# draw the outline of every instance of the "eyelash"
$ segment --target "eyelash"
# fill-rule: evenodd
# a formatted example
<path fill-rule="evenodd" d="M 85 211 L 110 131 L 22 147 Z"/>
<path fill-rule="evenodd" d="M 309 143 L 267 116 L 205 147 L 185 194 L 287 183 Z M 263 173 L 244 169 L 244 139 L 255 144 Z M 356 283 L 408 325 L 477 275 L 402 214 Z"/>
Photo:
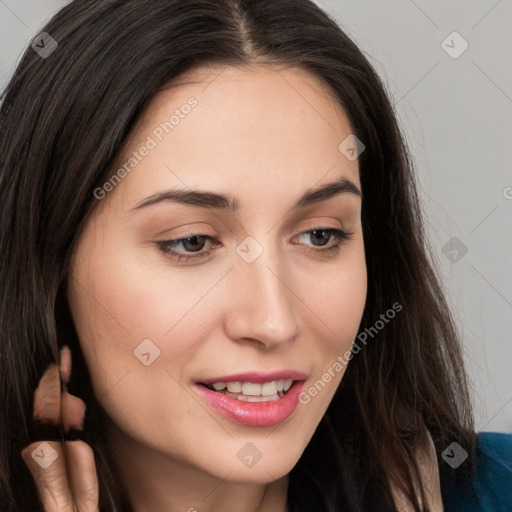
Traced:
<path fill-rule="evenodd" d="M 191 233 L 188 237 L 171 240 L 157 242 L 156 244 L 159 250 L 171 258 L 178 261 L 187 261 L 191 259 L 205 258 L 209 255 L 209 251 L 192 256 L 183 254 L 172 249 L 170 247 L 192 238 L 204 238 L 213 241 L 217 241 L 215 237 Z M 307 249 L 308 252 L 319 253 L 335 254 L 340 250 L 342 245 L 351 239 L 354 232 L 341 230 L 332 228 L 320 228 L 320 227 L 300 233 L 298 236 L 306 235 L 318 231 L 331 234 L 335 239 L 334 244 L 326 249 Z"/>

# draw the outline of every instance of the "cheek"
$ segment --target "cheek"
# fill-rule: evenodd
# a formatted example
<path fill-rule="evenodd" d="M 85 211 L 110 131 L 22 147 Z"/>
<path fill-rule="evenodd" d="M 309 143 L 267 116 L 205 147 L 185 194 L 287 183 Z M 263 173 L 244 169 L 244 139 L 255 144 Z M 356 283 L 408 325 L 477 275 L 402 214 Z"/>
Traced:
<path fill-rule="evenodd" d="M 305 294 L 317 321 L 311 327 L 311 338 L 318 340 L 315 347 L 309 347 L 311 360 L 316 362 L 314 374 L 301 393 L 300 402 L 306 409 L 308 418 L 314 422 L 321 418 L 330 403 L 351 359 L 351 348 L 358 331 L 364 310 L 367 293 L 367 273 L 363 240 L 356 238 L 353 244 L 346 247 L 339 260 L 339 265 L 334 265 L 327 274 L 322 274 L 321 286 L 312 286 Z"/>
<path fill-rule="evenodd" d="M 328 279 L 324 279 L 322 283 L 329 282 L 330 286 L 323 291 L 318 287 L 311 287 L 307 300 L 314 305 L 312 309 L 317 317 L 312 336 L 317 342 L 315 347 L 308 346 L 309 360 L 315 361 L 314 372 L 299 396 L 300 407 L 304 408 L 305 422 L 313 431 L 327 409 L 340 383 L 352 357 L 351 348 L 356 337 L 363 313 L 367 294 L 367 275 L 362 243 L 359 247 L 352 247 L 350 252 L 340 265 L 334 269 Z"/>
<path fill-rule="evenodd" d="M 83 256 L 74 262 L 69 297 L 70 308 L 79 338 L 82 351 L 90 372 L 97 397 L 105 395 L 127 372 L 146 368 L 141 361 L 137 359 L 137 349 L 143 341 L 149 349 L 151 361 L 155 360 L 159 350 L 163 348 L 160 341 L 165 334 L 173 329 L 173 319 L 182 317 L 184 306 L 182 301 L 172 299 L 170 282 L 166 284 L 158 274 L 149 272 L 143 262 L 137 262 L 133 251 L 122 251 L 99 244 L 84 245 L 79 253 Z M 179 353 L 180 346 L 173 344 L 174 349 Z"/>
<path fill-rule="evenodd" d="M 338 262 L 328 267 L 325 272 L 311 271 L 309 275 L 310 287 L 304 283 L 301 296 L 305 298 L 304 302 L 316 317 L 316 337 L 322 337 L 324 350 L 332 354 L 348 350 L 357 333 L 364 309 L 367 293 L 367 272 L 365 260 L 364 246 L 362 237 L 356 237 L 351 244 L 342 249 Z"/>
<path fill-rule="evenodd" d="M 127 257 L 114 259 L 102 251 L 83 252 L 90 255 L 85 265 L 77 264 L 73 277 L 69 297 L 70 308 L 79 338 L 80 344 L 91 378 L 94 394 L 116 424 L 121 425 L 134 437 L 157 439 L 159 434 L 152 427 L 168 423 L 170 417 L 180 420 L 197 413 L 180 384 L 182 371 L 187 360 L 194 356 L 186 343 L 193 337 L 186 329 L 186 322 L 178 322 L 190 308 L 187 303 L 197 299 L 197 292 L 185 300 L 172 299 L 173 283 L 166 283 L 158 273 L 152 272 L 134 258 L 130 264 Z M 167 432 L 170 437 L 177 434 L 179 421 Z M 144 353 L 149 353 L 150 365 L 143 364 Z M 162 394 L 169 396 L 173 400 L 161 401 Z M 148 425 L 144 418 L 152 417 L 152 424 Z M 144 351 L 138 349 L 144 339 Z"/>
<path fill-rule="evenodd" d="M 82 247 L 73 265 L 72 286 L 69 291 L 69 303 L 82 351 L 90 373 L 95 395 L 100 398 L 108 395 L 109 403 L 125 394 L 129 400 L 139 400 L 143 389 L 159 389 L 173 387 L 176 381 L 182 382 L 187 379 L 186 372 L 190 362 L 196 358 L 201 349 L 201 343 L 210 324 L 217 324 L 219 296 L 215 292 L 207 296 L 219 280 L 219 271 L 199 272 L 184 268 L 178 270 L 158 254 L 151 254 L 149 248 L 108 245 L 96 242 Z M 128 393 L 130 382 L 143 383 Z M 143 360 L 150 361 L 149 367 L 144 365 Z M 176 397 L 179 393 L 179 388 L 174 391 Z"/>

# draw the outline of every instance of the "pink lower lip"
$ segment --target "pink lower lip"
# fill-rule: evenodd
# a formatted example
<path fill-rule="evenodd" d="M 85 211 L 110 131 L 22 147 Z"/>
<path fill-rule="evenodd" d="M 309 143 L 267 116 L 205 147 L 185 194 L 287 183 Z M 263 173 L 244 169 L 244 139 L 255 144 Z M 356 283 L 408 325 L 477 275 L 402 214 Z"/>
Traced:
<path fill-rule="evenodd" d="M 298 404 L 298 398 L 303 387 L 305 381 L 295 381 L 291 387 L 282 398 L 274 401 L 258 402 L 247 402 L 238 400 L 208 389 L 201 385 L 195 383 L 194 387 L 215 409 L 228 418 L 246 426 L 272 426 L 280 423 L 290 416 L 294 411 Z"/>

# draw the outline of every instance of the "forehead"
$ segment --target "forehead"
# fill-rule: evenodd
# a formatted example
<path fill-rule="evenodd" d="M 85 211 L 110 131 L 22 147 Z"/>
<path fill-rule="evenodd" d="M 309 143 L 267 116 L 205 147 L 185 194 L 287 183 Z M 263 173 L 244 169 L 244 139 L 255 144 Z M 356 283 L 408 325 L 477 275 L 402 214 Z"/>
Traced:
<path fill-rule="evenodd" d="M 249 68 L 222 67 L 202 68 L 181 76 L 173 85 L 157 94 L 148 105 L 118 159 L 116 169 L 124 164 L 129 171 L 117 188 L 123 188 L 125 198 L 133 202 L 162 188 L 199 188 L 226 192 L 227 187 L 243 191 L 288 193 L 297 197 L 303 189 L 343 175 L 359 186 L 358 161 L 349 161 L 339 150 L 340 143 L 352 132 L 348 118 L 323 82 L 305 70 L 293 67 L 255 66 Z M 133 155 L 145 146 L 152 148 L 142 157 Z"/>

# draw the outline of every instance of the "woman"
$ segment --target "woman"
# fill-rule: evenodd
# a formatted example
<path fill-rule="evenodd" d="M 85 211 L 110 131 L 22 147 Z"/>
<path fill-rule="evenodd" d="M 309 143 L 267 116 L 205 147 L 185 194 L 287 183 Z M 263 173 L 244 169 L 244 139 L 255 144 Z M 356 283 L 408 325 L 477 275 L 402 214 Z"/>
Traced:
<path fill-rule="evenodd" d="M 0 114 L 2 294 L 2 389 L 0 495 L 3 510 L 266 511 L 509 510 L 512 500 L 511 435 L 475 432 L 459 339 L 428 252 L 410 159 L 383 85 L 359 49 L 322 10 L 309 0 L 73 0 L 54 17 L 24 56 L 3 97 Z"/>

